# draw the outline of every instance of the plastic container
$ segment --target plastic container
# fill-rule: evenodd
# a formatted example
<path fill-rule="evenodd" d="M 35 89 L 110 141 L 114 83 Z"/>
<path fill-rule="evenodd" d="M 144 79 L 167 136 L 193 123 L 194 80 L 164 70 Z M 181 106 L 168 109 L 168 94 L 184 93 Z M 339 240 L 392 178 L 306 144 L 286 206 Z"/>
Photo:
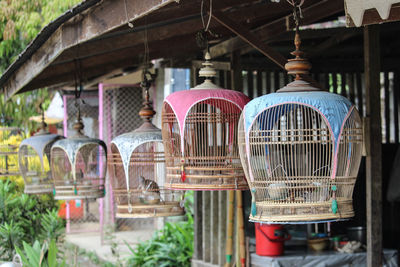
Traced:
<path fill-rule="evenodd" d="M 278 224 L 265 224 L 255 223 L 256 243 L 256 254 L 260 256 L 279 256 L 283 254 L 284 250 L 284 241 L 288 240 L 292 237 L 288 233 L 283 227 L 282 225 Z"/>

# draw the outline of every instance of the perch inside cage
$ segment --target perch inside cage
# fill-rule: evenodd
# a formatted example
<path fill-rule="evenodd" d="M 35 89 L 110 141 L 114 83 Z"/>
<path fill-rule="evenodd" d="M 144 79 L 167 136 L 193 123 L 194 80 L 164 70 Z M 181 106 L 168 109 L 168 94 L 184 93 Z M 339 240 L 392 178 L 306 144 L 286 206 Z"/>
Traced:
<path fill-rule="evenodd" d="M 200 77 L 206 77 L 205 82 L 192 89 L 176 92 L 168 96 L 164 101 L 162 113 L 162 132 L 165 149 L 166 165 L 166 186 L 173 189 L 194 190 L 219 190 L 248 189 L 240 161 L 237 143 L 237 128 L 239 117 L 244 106 L 250 99 L 242 93 L 232 90 L 222 89 L 210 81 L 211 77 L 215 76 L 215 71 L 211 68 L 210 55 L 206 52 L 206 61 L 200 72 Z"/>
<path fill-rule="evenodd" d="M 303 57 L 303 53 L 299 51 L 300 39 L 296 30 L 296 49 L 293 53 L 297 58 L 289 60 L 285 67 L 289 74 L 296 75 L 295 81 L 274 93 L 259 97 L 249 102 L 245 107 L 239 123 L 239 146 L 241 159 L 252 195 L 252 203 L 250 220 L 257 222 L 286 223 L 339 220 L 354 216 L 352 201 L 353 190 L 356 180 L 362 153 L 362 124 L 357 110 L 345 97 L 320 90 L 313 85 L 302 79 L 302 75 L 307 74 L 311 66 Z"/>
<path fill-rule="evenodd" d="M 111 151 L 108 161 L 108 171 L 111 178 L 113 190 L 113 196 L 117 207 L 116 218 L 141 218 L 182 215 L 185 212 L 182 206 L 183 202 L 183 192 L 165 189 L 165 167 L 164 146 L 162 142 L 161 130 L 152 124 L 151 120 L 155 113 L 149 100 L 149 88 L 150 84 L 145 78 L 142 87 L 144 87 L 145 97 L 144 106 L 139 113 L 144 122 L 140 127 L 132 132 L 121 135 L 113 139 L 111 143 Z"/>
<path fill-rule="evenodd" d="M 58 140 L 62 139 L 63 137 L 59 135 L 49 133 L 46 129 L 47 126 L 44 120 L 44 113 L 42 110 L 42 118 L 41 129 L 33 136 L 22 141 L 19 147 L 18 156 L 18 160 L 20 171 L 25 183 L 24 192 L 28 194 L 44 194 L 53 192 L 53 182 L 50 169 L 50 151 L 53 144 Z"/>
<path fill-rule="evenodd" d="M 55 199 L 62 199 L 66 200 L 75 199 L 94 199 L 104 197 L 105 191 L 104 185 L 106 169 L 106 144 L 101 140 L 87 137 L 82 132 L 84 126 L 81 121 L 79 105 L 78 106 L 78 117 L 77 122 L 73 125 L 76 131 L 75 135 L 69 138 L 60 140 L 54 143 L 51 149 L 51 169 L 54 186 L 54 193 Z"/>

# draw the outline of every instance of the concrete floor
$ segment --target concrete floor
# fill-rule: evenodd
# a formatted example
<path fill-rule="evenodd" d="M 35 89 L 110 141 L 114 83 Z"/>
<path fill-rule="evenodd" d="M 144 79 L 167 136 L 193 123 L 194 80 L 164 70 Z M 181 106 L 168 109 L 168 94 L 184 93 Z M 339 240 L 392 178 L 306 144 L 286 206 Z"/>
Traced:
<path fill-rule="evenodd" d="M 124 259 L 131 254 L 124 241 L 126 241 L 133 248 L 139 243 L 147 240 L 151 238 L 154 234 L 154 230 L 146 230 L 142 230 L 134 231 L 124 231 L 113 233 L 113 238 L 108 240 L 104 240 L 102 245 L 101 242 L 101 236 L 100 232 L 88 233 L 84 233 L 70 234 L 66 235 L 65 241 L 87 251 L 96 253 L 99 258 L 106 261 L 110 262 L 115 263 L 117 259 L 115 257 L 112 253 L 111 248 L 111 243 L 115 243 L 118 244 L 117 250 L 120 256 L 120 259 Z"/>

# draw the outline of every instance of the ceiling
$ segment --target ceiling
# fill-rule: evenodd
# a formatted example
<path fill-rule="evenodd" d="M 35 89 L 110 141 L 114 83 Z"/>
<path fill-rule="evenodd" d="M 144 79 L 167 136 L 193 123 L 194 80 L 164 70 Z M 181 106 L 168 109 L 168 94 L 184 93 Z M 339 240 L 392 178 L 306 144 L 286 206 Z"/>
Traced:
<path fill-rule="evenodd" d="M 180 63 L 189 62 L 202 52 L 196 42 L 196 33 L 203 29 L 201 17 L 201 0 L 182 0 L 178 2 L 169 0 L 87 0 L 47 26 L 0 78 L 0 87 L 8 98 L 15 94 L 45 87 L 63 87 L 73 85 L 76 75 L 80 76 L 85 84 L 92 84 L 119 73 L 132 71 L 143 65 L 145 41 L 147 39 L 150 59 L 162 59 Z M 281 65 L 287 55 L 283 56 L 267 44 L 289 34 L 294 26 L 291 6 L 283 0 L 278 3 L 267 0 L 219 0 L 212 3 L 212 17 L 209 28 L 215 35 L 210 38 L 211 54 L 214 59 L 225 58 L 235 51 L 239 51 L 243 54 L 251 51 L 255 48 L 274 62 Z M 306 25 L 331 19 L 344 14 L 343 0 L 307 0 L 302 7 L 303 18 L 302 23 Z M 204 17 L 208 20 L 209 1 L 204 0 Z M 133 25 L 133 29 L 127 26 L 128 19 Z"/>

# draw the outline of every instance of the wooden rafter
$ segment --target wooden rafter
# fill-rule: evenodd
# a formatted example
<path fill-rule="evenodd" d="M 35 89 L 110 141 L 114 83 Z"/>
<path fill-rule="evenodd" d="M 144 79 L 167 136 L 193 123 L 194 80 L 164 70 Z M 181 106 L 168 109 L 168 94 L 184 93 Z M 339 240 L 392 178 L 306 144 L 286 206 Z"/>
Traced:
<path fill-rule="evenodd" d="M 234 33 L 244 41 L 259 51 L 270 59 L 283 69 L 287 61 L 284 56 L 277 52 L 266 44 L 266 43 L 261 41 L 253 34 L 249 30 L 237 23 L 232 20 L 220 12 L 214 12 L 212 15 L 213 18 Z"/>
<path fill-rule="evenodd" d="M 343 1 L 333 0 L 323 0 L 303 9 L 304 18 L 302 22 L 304 25 L 310 24 L 343 11 Z M 290 15 L 282 17 L 267 24 L 256 28 L 251 31 L 260 41 L 264 42 L 277 37 L 275 36 L 287 31 L 293 27 L 293 17 L 290 13 Z M 214 57 L 218 57 L 229 53 L 236 50 L 243 49 L 249 45 L 239 37 L 233 37 L 210 48 L 211 55 Z"/>
<path fill-rule="evenodd" d="M 133 21 L 145 16 L 153 11 L 171 3 L 177 2 L 174 0 L 157 0 L 135 1 L 130 1 L 125 10 L 125 0 L 115 0 L 111 1 L 104 1 L 90 9 L 87 13 L 74 17 L 59 27 L 37 50 L 34 55 L 28 60 L 18 69 L 13 74 L 2 87 L 6 99 L 17 93 L 17 91 L 23 88 L 46 68 L 50 64 L 65 50 L 80 43 L 82 43 L 119 27 L 127 23 L 126 11 L 130 20 Z"/>

